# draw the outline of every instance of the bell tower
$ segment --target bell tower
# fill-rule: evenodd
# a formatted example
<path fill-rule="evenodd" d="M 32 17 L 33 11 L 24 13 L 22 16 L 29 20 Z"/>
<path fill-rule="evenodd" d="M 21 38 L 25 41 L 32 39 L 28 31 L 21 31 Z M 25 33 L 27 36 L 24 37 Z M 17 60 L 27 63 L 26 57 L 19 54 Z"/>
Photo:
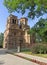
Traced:
<path fill-rule="evenodd" d="M 27 24 L 28 19 L 24 17 L 20 19 L 20 24 L 28 25 Z"/>
<path fill-rule="evenodd" d="M 19 29 L 17 16 L 15 16 L 11 14 L 11 16 L 10 14 L 7 20 L 7 23 L 5 32 L 4 33 L 4 39 L 3 48 L 16 48 L 18 41 L 17 43 L 18 37 L 17 35 L 19 35 L 18 31 L 19 33 L 18 29 L 19 31 Z M 17 40 L 16 41 L 16 39 L 17 39 Z"/>
<path fill-rule="evenodd" d="M 22 29 L 22 30 L 26 28 L 28 19 L 24 17 L 20 19 L 20 29 Z"/>
<path fill-rule="evenodd" d="M 11 14 L 10 14 L 7 20 L 7 26 L 6 24 L 7 27 L 5 28 L 9 28 L 13 29 L 14 27 L 14 29 L 18 28 L 18 21 L 17 16 L 15 16 Z"/>
<path fill-rule="evenodd" d="M 30 28 L 28 24 L 28 19 L 24 17 L 20 19 L 20 28 L 23 30 L 31 29 Z"/>

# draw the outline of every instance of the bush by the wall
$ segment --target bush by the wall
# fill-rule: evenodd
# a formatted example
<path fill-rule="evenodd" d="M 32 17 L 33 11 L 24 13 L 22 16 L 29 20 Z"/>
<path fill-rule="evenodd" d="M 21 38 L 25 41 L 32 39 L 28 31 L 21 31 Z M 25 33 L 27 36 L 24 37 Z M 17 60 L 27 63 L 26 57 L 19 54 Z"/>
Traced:
<path fill-rule="evenodd" d="M 31 50 L 28 48 L 23 48 L 22 47 L 21 52 L 27 52 Z"/>
<path fill-rule="evenodd" d="M 47 53 L 47 44 L 36 44 L 31 47 L 31 52 L 34 53 L 39 54 L 37 53 L 42 54 L 43 54 Z"/>

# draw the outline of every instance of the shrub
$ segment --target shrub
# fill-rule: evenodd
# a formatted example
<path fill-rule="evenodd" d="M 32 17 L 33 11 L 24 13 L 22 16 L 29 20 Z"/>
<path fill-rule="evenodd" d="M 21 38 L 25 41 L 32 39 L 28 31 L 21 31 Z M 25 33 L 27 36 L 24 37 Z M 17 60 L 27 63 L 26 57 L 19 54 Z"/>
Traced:
<path fill-rule="evenodd" d="M 31 52 L 33 53 L 35 53 L 38 54 L 36 53 L 43 54 L 47 53 L 47 44 L 36 44 L 31 47 Z"/>
<path fill-rule="evenodd" d="M 21 52 L 27 52 L 31 50 L 28 48 L 23 48 L 22 47 Z"/>

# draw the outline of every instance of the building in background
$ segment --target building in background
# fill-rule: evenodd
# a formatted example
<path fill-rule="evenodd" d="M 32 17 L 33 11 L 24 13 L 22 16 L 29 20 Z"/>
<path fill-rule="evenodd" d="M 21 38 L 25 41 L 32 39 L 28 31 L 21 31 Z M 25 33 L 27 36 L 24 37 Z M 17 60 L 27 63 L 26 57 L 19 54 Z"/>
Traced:
<path fill-rule="evenodd" d="M 28 24 L 26 23 L 28 23 L 28 19 L 24 17 L 20 19 L 17 18 L 17 16 L 15 16 L 11 14 L 11 16 L 10 14 L 7 20 L 7 23 L 5 32 L 4 33 L 4 37 L 3 48 L 6 48 L 11 49 L 16 48 L 17 50 L 18 47 L 21 48 L 29 47 L 30 45 L 30 34 L 28 34 L 28 32 L 30 28 Z"/>

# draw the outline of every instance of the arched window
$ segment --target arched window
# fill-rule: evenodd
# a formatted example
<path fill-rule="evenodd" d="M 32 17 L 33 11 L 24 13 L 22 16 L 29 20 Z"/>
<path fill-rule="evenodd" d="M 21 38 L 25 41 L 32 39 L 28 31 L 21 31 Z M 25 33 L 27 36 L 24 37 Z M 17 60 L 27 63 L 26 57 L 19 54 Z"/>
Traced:
<path fill-rule="evenodd" d="M 15 23 L 16 25 L 16 21 L 15 19 Z"/>
<path fill-rule="evenodd" d="M 20 25 L 20 29 L 22 29 L 22 25 Z"/>
<path fill-rule="evenodd" d="M 12 24 L 14 24 L 14 19 L 12 19 Z"/>
<path fill-rule="evenodd" d="M 16 20 L 12 19 L 12 24 L 16 24 Z"/>

